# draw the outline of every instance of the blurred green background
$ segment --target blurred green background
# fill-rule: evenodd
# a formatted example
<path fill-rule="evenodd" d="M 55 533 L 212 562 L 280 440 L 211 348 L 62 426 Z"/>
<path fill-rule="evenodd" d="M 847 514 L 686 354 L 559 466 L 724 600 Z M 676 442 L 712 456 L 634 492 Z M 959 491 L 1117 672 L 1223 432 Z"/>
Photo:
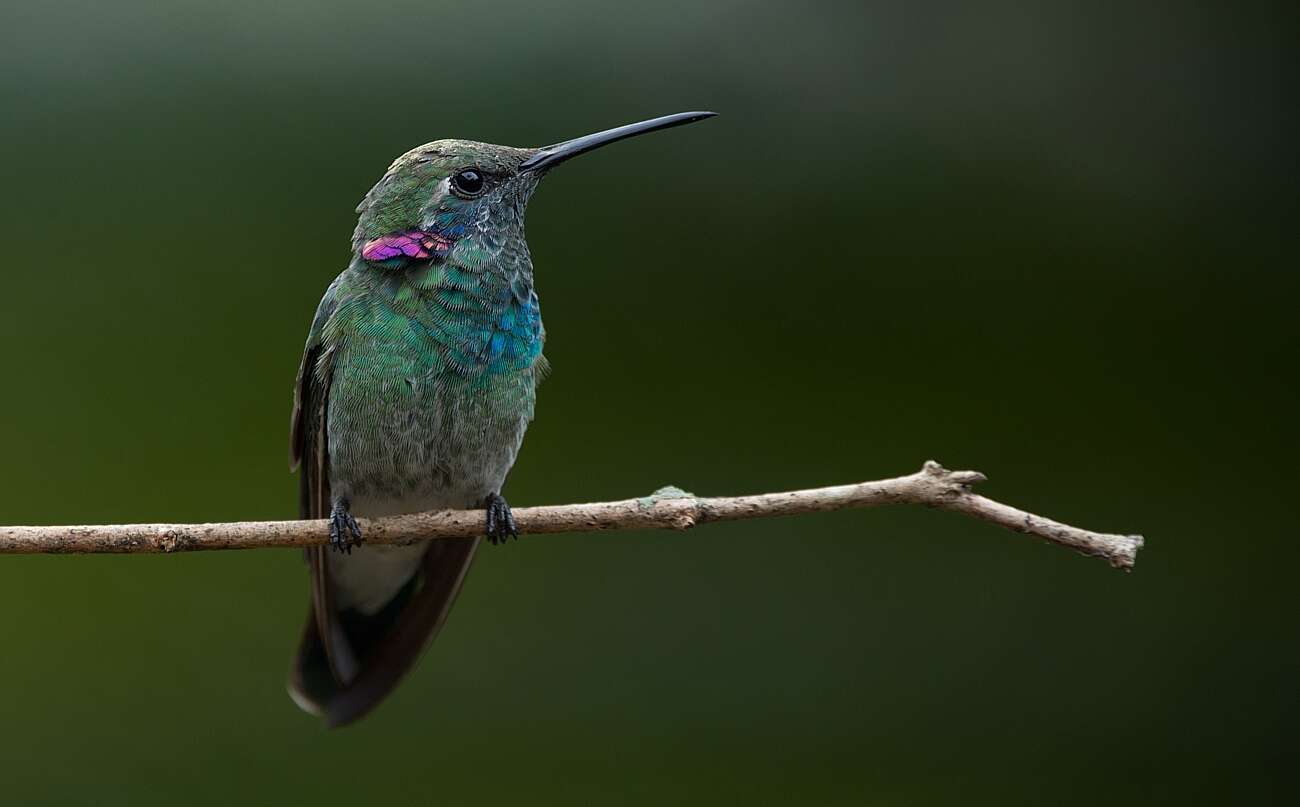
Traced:
<path fill-rule="evenodd" d="M 557 170 L 533 199 L 529 231 L 555 368 L 506 494 L 516 506 L 638 496 L 669 482 L 709 495 L 832 484 L 912 472 L 927 458 L 988 473 L 987 495 L 1082 526 L 1148 536 L 1135 574 L 950 514 L 903 508 L 712 526 L 693 533 L 548 536 L 482 552 L 449 625 L 415 674 L 380 711 L 354 729 L 329 734 L 286 698 L 283 678 L 306 611 L 307 580 L 298 552 L 269 551 L 163 557 L 0 557 L 0 802 L 16 804 L 448 803 L 1127 804 L 1279 801 L 1297 718 L 1295 282 L 1294 132 L 1283 113 L 1283 27 L 1270 8 L 1223 4 L 740 2 L 708 3 L 6 3 L 0 10 L 0 362 L 0 524 L 292 518 L 296 484 L 285 469 L 291 382 L 314 305 L 346 260 L 355 203 L 399 152 L 443 136 L 532 146 L 680 109 L 718 109 L 718 120 L 616 146 Z"/>

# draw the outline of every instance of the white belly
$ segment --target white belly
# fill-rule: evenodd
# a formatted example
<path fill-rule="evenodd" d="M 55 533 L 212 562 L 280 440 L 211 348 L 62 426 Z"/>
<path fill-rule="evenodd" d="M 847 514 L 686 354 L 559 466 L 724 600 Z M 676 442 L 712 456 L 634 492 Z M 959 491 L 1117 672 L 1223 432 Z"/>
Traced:
<path fill-rule="evenodd" d="M 330 550 L 327 556 L 333 588 L 334 605 L 338 609 L 355 609 L 369 615 L 380 611 L 418 569 L 428 541 L 405 546 L 361 546 L 353 548 L 351 555 Z M 459 491 L 432 501 L 427 498 L 376 500 L 362 498 L 352 501 L 350 509 L 354 516 L 370 518 L 448 508 L 460 508 L 484 498 L 487 493 Z"/>

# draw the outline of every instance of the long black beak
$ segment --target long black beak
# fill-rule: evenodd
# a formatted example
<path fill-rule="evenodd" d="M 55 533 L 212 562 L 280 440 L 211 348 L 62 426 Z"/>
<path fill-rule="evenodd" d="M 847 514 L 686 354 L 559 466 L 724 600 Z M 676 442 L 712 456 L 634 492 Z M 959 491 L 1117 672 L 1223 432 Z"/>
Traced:
<path fill-rule="evenodd" d="M 674 114 L 610 129 L 541 148 L 519 166 L 519 172 L 547 170 L 571 158 L 620 140 L 648 133 L 695 122 L 715 116 L 717 113 L 706 111 L 694 111 Z"/>

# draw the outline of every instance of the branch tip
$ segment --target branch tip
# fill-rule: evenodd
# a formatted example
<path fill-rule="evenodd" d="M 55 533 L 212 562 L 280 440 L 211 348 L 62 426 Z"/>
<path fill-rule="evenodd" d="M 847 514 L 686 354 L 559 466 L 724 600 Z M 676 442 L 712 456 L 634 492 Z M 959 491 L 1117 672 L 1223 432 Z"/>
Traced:
<path fill-rule="evenodd" d="M 987 481 L 987 477 L 983 473 L 976 471 L 954 471 L 949 473 L 948 480 L 965 488 Z"/>

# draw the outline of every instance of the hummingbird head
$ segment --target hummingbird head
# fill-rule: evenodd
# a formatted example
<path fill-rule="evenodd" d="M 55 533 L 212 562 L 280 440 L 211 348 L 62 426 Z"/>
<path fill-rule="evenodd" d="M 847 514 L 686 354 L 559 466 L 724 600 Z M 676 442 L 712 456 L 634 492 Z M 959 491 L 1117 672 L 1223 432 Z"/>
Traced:
<path fill-rule="evenodd" d="M 712 112 L 687 112 L 632 124 L 539 148 L 516 148 L 462 140 L 439 140 L 417 147 L 398 158 L 357 207 L 359 218 L 352 242 L 358 259 L 381 269 L 400 269 L 415 263 L 446 257 L 462 240 L 471 239 L 477 255 L 487 255 L 511 243 L 522 244 L 525 206 L 541 178 L 552 168 L 571 158 L 619 140 L 712 117 Z"/>

